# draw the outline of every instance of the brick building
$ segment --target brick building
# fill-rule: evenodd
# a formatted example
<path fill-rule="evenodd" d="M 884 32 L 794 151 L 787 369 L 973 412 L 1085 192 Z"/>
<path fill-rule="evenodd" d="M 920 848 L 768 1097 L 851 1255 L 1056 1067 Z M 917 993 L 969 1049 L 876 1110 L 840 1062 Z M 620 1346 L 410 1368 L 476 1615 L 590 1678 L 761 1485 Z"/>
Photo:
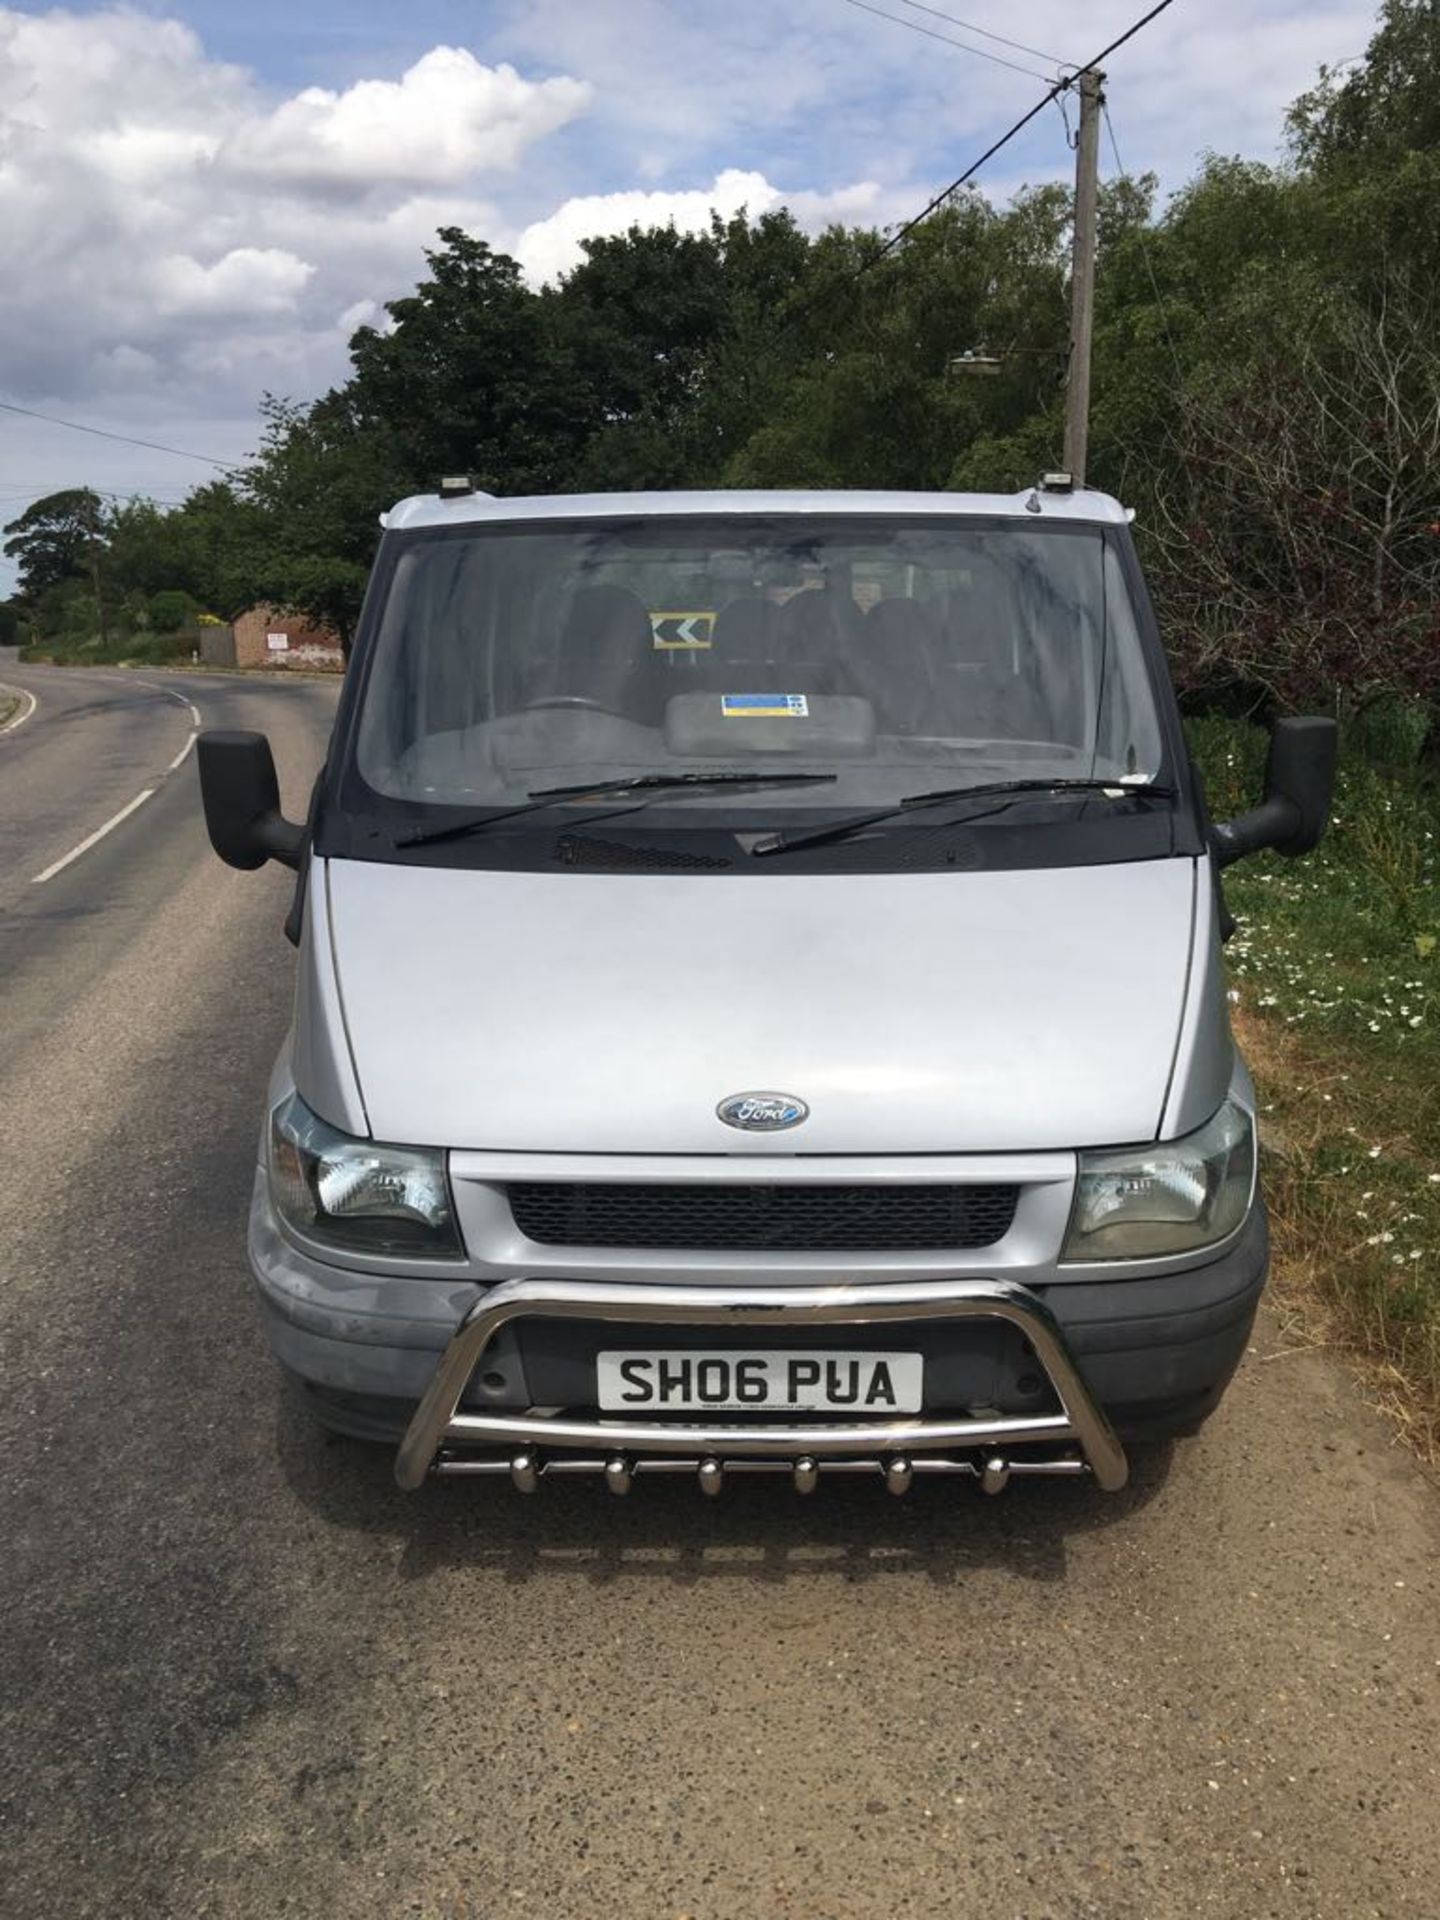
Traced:
<path fill-rule="evenodd" d="M 310 626 L 302 616 L 282 612 L 260 603 L 239 616 L 233 623 L 234 664 L 239 667 L 291 666 L 343 670 L 343 657 L 338 635 L 329 629 Z"/>

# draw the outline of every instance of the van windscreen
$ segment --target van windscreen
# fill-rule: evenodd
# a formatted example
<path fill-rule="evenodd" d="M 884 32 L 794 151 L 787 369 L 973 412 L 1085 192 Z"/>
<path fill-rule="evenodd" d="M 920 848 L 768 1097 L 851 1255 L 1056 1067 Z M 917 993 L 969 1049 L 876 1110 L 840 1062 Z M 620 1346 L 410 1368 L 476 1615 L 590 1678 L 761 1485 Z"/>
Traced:
<path fill-rule="evenodd" d="M 1050 526 L 876 515 L 682 518 L 675 516 L 476 526 L 391 536 L 382 604 L 370 642 L 354 758 L 372 793 L 412 805 L 512 808 L 539 789 L 649 774 L 791 769 L 835 773 L 831 784 L 765 791 L 763 813 L 810 816 L 890 801 L 923 786 L 1046 776 L 1144 781 L 1158 773 L 1163 752 L 1156 705 L 1120 555 L 1106 527 L 1069 522 Z M 677 821 L 755 811 L 756 798 L 703 786 L 647 810 L 647 828 L 675 807 Z"/>

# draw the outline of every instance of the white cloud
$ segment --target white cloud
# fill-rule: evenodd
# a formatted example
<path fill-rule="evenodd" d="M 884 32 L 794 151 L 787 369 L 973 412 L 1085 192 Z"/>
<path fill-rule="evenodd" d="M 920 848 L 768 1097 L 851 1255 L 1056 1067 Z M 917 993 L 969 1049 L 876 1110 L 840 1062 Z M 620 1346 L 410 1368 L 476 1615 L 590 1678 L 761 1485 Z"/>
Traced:
<path fill-rule="evenodd" d="M 583 258 L 581 240 L 624 233 L 632 226 L 672 226 L 681 231 L 698 232 L 708 228 L 713 212 L 727 219 L 743 209 L 755 218 L 786 203 L 809 226 L 822 226 L 829 220 L 872 218 L 881 191 L 875 182 L 861 182 L 829 194 L 806 191 L 785 193 L 759 172 L 728 168 L 719 173 L 709 188 L 665 191 L 638 190 L 572 197 L 548 217 L 524 228 L 512 249 L 532 282 L 541 283 L 566 273 Z"/>
<path fill-rule="evenodd" d="M 212 163 L 220 143 L 215 135 L 204 130 L 148 125 L 127 124 L 101 128 L 88 138 L 81 132 L 74 142 L 75 157 L 117 184 L 143 191 Z"/>
<path fill-rule="evenodd" d="M 591 113 L 596 93 L 590 78 L 557 71 L 553 53 L 535 78 L 529 61 L 485 63 L 465 47 L 432 47 L 397 74 L 272 97 L 246 69 L 212 59 L 189 26 L 125 10 L 28 14 L 0 7 L 0 217 L 10 269 L 0 315 L 0 365 L 10 397 L 160 438 L 215 444 L 183 423 L 245 419 L 265 387 L 305 398 L 343 377 L 348 336 L 423 274 L 423 252 L 441 226 L 458 225 L 518 252 L 533 282 L 551 278 L 578 259 L 581 238 L 667 220 L 692 231 L 746 206 L 757 215 L 789 199 L 805 222 L 880 216 L 889 204 L 869 178 L 828 193 L 816 184 L 788 196 L 772 172 L 721 165 L 662 187 L 568 195 L 575 161 L 556 191 L 532 160 L 560 130 Z M 675 108 L 647 99 L 657 165 L 671 140 Z M 79 465 L 87 443 L 61 439 L 58 447 Z"/>
<path fill-rule="evenodd" d="M 227 145 L 226 158 L 233 168 L 286 180 L 356 189 L 444 186 L 479 170 L 514 169 L 527 146 L 585 111 L 593 91 L 588 84 L 564 76 L 531 83 L 510 66 L 484 67 L 467 49 L 437 46 L 409 68 L 398 82 L 361 80 L 341 94 L 313 86 L 235 131 Z"/>
<path fill-rule="evenodd" d="M 167 255 L 157 263 L 153 279 L 160 311 L 168 315 L 251 316 L 293 312 L 303 289 L 316 272 L 314 265 L 281 248 L 239 247 L 206 266 L 188 254 Z"/>
<path fill-rule="evenodd" d="M 800 190 L 785 194 L 785 202 L 800 224 L 812 230 L 834 223 L 853 225 L 866 224 L 883 225 L 900 216 L 900 205 L 892 205 L 893 195 L 874 180 L 865 180 L 827 192 Z M 907 201 L 903 210 L 908 211 L 911 204 Z"/>
<path fill-rule="evenodd" d="M 508 0 L 504 25 L 491 39 L 513 57 L 557 62 L 595 84 L 592 134 L 604 133 L 627 176 L 655 186 L 740 162 L 775 177 L 864 178 L 907 189 L 913 206 L 960 169 L 1036 101 L 1058 61 L 1087 59 L 1126 30 L 1144 9 L 1133 0 L 1032 0 L 1021 16 L 1011 0 L 969 0 L 956 15 L 1045 51 L 1040 57 L 985 41 L 926 14 L 910 22 L 971 44 L 969 53 L 830 0 L 727 0 L 722 31 L 714 8 L 646 0 Z M 1106 61 L 1110 100 L 1128 165 L 1157 170 L 1168 188 L 1182 184 L 1206 148 L 1270 159 L 1279 148 L 1285 106 L 1313 81 L 1317 65 L 1362 52 L 1376 26 L 1377 0 L 1204 0 L 1204 5 L 1174 6 Z M 1037 119 L 999 163 L 1007 171 L 1047 178 L 1066 160 L 1060 114 L 1053 110 Z M 1033 70 L 1015 72 L 981 58 L 985 50 Z M 891 0 L 887 11 L 904 15 L 912 11 Z"/>
<path fill-rule="evenodd" d="M 338 329 L 348 337 L 360 327 L 374 322 L 380 314 L 380 308 L 373 299 L 365 298 L 354 302 L 339 315 L 336 325 Z"/>
<path fill-rule="evenodd" d="M 528 149 L 586 110 L 591 87 L 567 76 L 529 80 L 509 64 L 485 65 L 465 49 L 434 47 L 395 79 L 364 79 L 341 91 L 314 88 L 274 101 L 247 71 L 212 59 L 189 27 L 128 11 L 28 14 L 0 7 L 0 230 L 6 234 L 7 289 L 0 307 L 0 366 L 9 397 L 91 412 L 112 402 L 132 409 L 141 437 L 162 437 L 156 417 L 252 411 L 263 385 L 307 396 L 343 374 L 347 322 L 414 284 L 438 225 L 453 223 L 494 232 L 500 220 L 475 183 L 515 170 Z"/>

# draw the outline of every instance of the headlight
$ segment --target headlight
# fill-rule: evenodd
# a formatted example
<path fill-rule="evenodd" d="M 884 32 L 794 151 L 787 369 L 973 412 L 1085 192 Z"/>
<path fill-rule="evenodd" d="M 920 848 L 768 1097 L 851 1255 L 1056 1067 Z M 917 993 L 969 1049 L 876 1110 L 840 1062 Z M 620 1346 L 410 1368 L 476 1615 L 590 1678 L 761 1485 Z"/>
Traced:
<path fill-rule="evenodd" d="M 297 1094 L 292 1094 L 272 1114 L 270 1133 L 270 1186 L 276 1209 L 283 1219 L 303 1234 L 355 1252 L 437 1258 L 456 1257 L 463 1252 L 450 1198 L 443 1151 L 380 1145 L 340 1133 L 311 1112 Z"/>
<path fill-rule="evenodd" d="M 1251 1202 L 1255 1176 L 1254 1122 L 1245 1110 L 1228 1099 L 1207 1124 L 1180 1141 L 1113 1151 L 1081 1153 L 1076 1197 L 1062 1258 L 1067 1261 L 1140 1259 L 1192 1251 L 1225 1239 L 1241 1225 Z"/>

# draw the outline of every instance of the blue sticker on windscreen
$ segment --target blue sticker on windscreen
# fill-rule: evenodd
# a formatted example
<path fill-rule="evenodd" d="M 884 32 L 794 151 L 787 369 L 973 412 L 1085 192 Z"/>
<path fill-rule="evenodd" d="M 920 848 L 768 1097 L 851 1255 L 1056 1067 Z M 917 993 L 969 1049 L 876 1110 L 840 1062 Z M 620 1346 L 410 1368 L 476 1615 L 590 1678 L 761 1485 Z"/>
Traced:
<path fill-rule="evenodd" d="M 808 717 L 808 700 L 805 694 L 755 693 L 751 694 L 729 694 L 721 696 L 722 714 L 727 717 Z"/>

